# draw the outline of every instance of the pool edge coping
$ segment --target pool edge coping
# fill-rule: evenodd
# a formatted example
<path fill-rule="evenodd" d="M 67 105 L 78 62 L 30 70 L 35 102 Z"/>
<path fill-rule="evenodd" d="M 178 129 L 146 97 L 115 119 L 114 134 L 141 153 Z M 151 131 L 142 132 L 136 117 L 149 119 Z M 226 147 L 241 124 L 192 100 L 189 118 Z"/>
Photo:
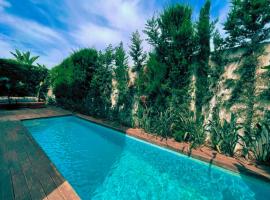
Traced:
<path fill-rule="evenodd" d="M 126 126 L 117 127 L 107 123 L 106 122 L 105 120 L 99 119 L 89 116 L 77 113 L 74 113 L 73 116 L 77 117 L 84 120 L 100 125 L 104 127 L 112 129 L 121 132 L 121 133 L 147 142 L 173 151 L 187 156 L 204 162 L 210 165 L 215 165 L 219 167 L 230 171 L 236 173 L 240 175 L 243 174 L 243 175 L 259 179 L 267 182 L 270 183 L 270 174 L 265 175 L 262 173 L 258 171 L 257 172 L 253 170 L 248 168 L 246 164 L 241 163 L 236 159 L 232 157 L 227 157 L 226 155 L 227 158 L 235 160 L 239 166 L 232 167 L 233 164 L 231 165 L 225 162 L 223 162 L 219 160 L 215 160 L 207 158 L 199 154 L 194 153 L 190 152 L 175 148 L 172 146 L 155 142 L 154 140 L 146 139 L 145 137 L 141 137 L 135 134 L 131 134 L 130 132 L 132 128 L 124 127 Z M 257 169 L 262 170 L 257 167 L 253 165 L 252 166 Z M 144 132 L 144 134 L 150 134 Z M 219 154 L 223 156 L 225 155 Z"/>

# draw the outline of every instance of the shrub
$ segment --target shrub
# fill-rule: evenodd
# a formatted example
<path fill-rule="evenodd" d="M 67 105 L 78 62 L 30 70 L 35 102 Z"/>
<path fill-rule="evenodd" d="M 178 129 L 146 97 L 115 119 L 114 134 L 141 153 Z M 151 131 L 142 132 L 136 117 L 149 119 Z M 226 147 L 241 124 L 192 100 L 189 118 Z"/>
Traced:
<path fill-rule="evenodd" d="M 182 110 L 178 115 L 179 115 L 178 124 L 179 124 L 174 133 L 174 137 L 176 141 L 186 141 L 191 143 L 191 149 L 203 145 L 205 141 L 206 137 L 206 130 L 203 117 L 200 117 L 197 121 L 194 117 L 192 112 L 190 112 Z"/>
<path fill-rule="evenodd" d="M 47 100 L 46 101 L 48 105 L 56 105 L 56 101 L 55 98 L 51 97 L 47 97 Z"/>
<path fill-rule="evenodd" d="M 59 65 L 52 69 L 52 84 L 54 93 L 56 97 L 57 103 L 66 108 L 74 110 L 85 114 L 89 114 L 96 117 L 108 118 L 108 113 L 110 112 L 111 102 L 111 84 L 112 78 L 111 69 L 106 58 L 106 55 L 102 53 L 98 53 L 95 49 L 83 49 L 73 53 L 70 57 L 66 59 Z"/>
<path fill-rule="evenodd" d="M 24 64 L 18 62 L 13 60 L 5 59 L 0 59 L 0 92 L 1 90 L 0 96 L 37 96 L 41 88 L 41 82 L 45 82 L 44 81 L 48 75 L 48 69 L 44 66 L 36 66 Z M 42 88 L 42 93 L 46 93 L 48 88 Z"/>
<path fill-rule="evenodd" d="M 270 161 L 270 129 L 269 125 L 265 122 L 260 122 L 262 123 L 257 123 L 253 129 L 252 128 L 250 132 L 245 132 L 243 137 L 241 136 L 242 141 L 243 139 L 243 151 L 244 155 L 254 159 L 259 162 L 264 163 L 265 163 Z"/>
<path fill-rule="evenodd" d="M 191 148 L 195 148 L 204 144 L 206 137 L 206 131 L 205 127 L 203 123 L 204 122 L 203 118 L 195 120 L 192 114 L 184 109 L 178 108 L 169 107 L 163 112 L 156 109 L 150 108 L 144 108 L 146 109 L 140 108 L 139 111 L 142 117 L 139 117 L 139 126 L 148 132 L 155 133 L 165 138 L 172 137 L 177 141 L 182 142 L 191 142 Z"/>
<path fill-rule="evenodd" d="M 238 143 L 239 139 L 239 136 L 238 131 L 243 128 L 238 122 L 237 124 L 237 119 L 235 115 L 233 113 L 231 116 L 231 120 L 229 121 L 225 120 L 221 121 L 218 117 L 214 117 L 215 119 L 214 121 L 210 121 L 208 125 L 210 134 L 212 147 L 220 153 L 223 153 L 230 156 L 233 156 L 235 152 L 235 148 Z"/>

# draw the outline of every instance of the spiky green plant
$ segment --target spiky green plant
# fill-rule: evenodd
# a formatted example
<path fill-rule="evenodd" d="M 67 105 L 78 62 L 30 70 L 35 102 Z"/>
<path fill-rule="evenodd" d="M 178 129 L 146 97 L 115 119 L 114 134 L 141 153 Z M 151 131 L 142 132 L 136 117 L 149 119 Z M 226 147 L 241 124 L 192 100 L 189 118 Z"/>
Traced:
<path fill-rule="evenodd" d="M 190 142 L 191 144 L 190 148 L 196 148 L 204 144 L 206 137 L 206 128 L 204 124 L 204 118 L 202 117 L 195 119 L 193 113 L 190 112 L 185 110 L 181 109 L 181 112 L 177 111 L 175 114 L 179 116 L 176 119 L 175 124 L 177 124 L 177 127 L 175 129 L 174 134 L 173 134 L 176 141 L 180 141 Z"/>
<path fill-rule="evenodd" d="M 266 163 L 266 162 L 270 161 L 270 129 L 269 125 L 265 122 L 260 122 L 262 123 L 257 123 L 253 129 L 252 128 L 250 132 L 245 132 L 243 137 L 242 135 L 241 138 L 243 141 L 243 151 L 244 155 L 250 157 L 248 158 L 253 158 L 258 162 Z"/>
<path fill-rule="evenodd" d="M 156 124 L 156 132 L 163 137 L 167 139 L 167 138 L 172 136 L 172 132 L 171 125 L 173 122 L 174 118 L 174 114 L 171 109 L 173 108 L 167 108 L 165 111 L 161 112 L 159 112 L 158 117 L 158 122 Z"/>
<path fill-rule="evenodd" d="M 216 117 L 213 121 L 210 121 L 208 125 L 209 129 L 212 147 L 220 153 L 222 153 L 230 156 L 234 156 L 235 152 L 235 148 L 238 143 L 239 139 L 239 130 L 243 128 L 241 124 L 237 123 L 237 119 L 235 115 L 233 114 L 231 115 L 231 119 L 230 121 L 224 120 L 220 120 L 220 119 Z"/>

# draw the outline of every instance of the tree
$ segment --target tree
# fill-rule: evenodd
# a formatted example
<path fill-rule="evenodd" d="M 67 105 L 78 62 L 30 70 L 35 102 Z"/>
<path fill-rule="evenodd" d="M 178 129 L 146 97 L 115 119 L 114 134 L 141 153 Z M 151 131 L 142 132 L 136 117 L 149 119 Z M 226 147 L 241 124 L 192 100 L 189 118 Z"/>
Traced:
<path fill-rule="evenodd" d="M 129 53 L 133 60 L 134 64 L 134 68 L 135 72 L 139 72 L 143 66 L 146 58 L 146 53 L 143 52 L 142 43 L 143 40 L 140 37 L 140 33 L 139 35 L 138 29 L 136 32 L 132 33 L 131 42 L 132 43 L 130 47 L 130 51 Z"/>
<path fill-rule="evenodd" d="M 106 47 L 104 52 L 100 51 L 99 54 L 99 64 L 94 73 L 93 78 L 90 84 L 90 90 L 87 96 L 87 98 L 91 103 L 87 106 L 90 114 L 94 116 L 105 118 L 110 118 L 111 105 L 112 101 L 111 99 L 112 87 L 112 75 L 114 60 L 114 50 L 113 46 L 110 44 Z"/>
<path fill-rule="evenodd" d="M 170 127 L 170 133 L 173 134 L 175 130 L 175 120 L 178 116 L 171 113 L 177 108 L 182 107 L 187 110 L 189 109 L 189 97 L 188 92 L 190 81 L 190 74 L 192 66 L 192 60 L 194 56 L 194 48 L 195 44 L 194 39 L 194 27 L 191 19 L 192 11 L 189 6 L 179 4 L 175 4 L 165 9 L 159 16 L 155 16 L 147 21 L 144 32 L 147 36 L 147 40 L 153 47 L 153 51 L 149 54 L 149 58 L 145 68 L 144 68 L 138 81 L 139 89 L 142 98 L 138 108 L 138 117 L 141 124 L 145 124 L 145 127 L 156 127 L 156 130 L 164 130 L 168 127 Z M 171 119 L 164 124 L 164 118 L 168 117 L 169 115 Z M 161 124 L 167 125 L 163 127 L 158 126 Z M 158 131 L 158 133 L 163 134 L 162 131 Z"/>
<path fill-rule="evenodd" d="M 270 20 L 270 5 L 269 0 L 232 0 L 232 9 L 229 13 L 227 20 L 224 25 L 224 28 L 229 35 L 226 39 L 228 40 L 228 46 L 246 46 L 250 47 L 250 46 L 254 47 L 270 38 L 270 25 L 269 27 Z"/>
<path fill-rule="evenodd" d="M 85 112 L 84 105 L 84 100 L 88 93 L 90 88 L 90 84 L 96 71 L 100 64 L 99 61 L 99 56 L 98 52 L 94 49 L 81 49 L 81 50 L 74 52 L 71 56 L 67 58 L 59 65 L 55 67 L 52 71 L 52 83 L 54 90 L 55 95 L 58 102 L 69 108 Z"/>
<path fill-rule="evenodd" d="M 201 8 L 199 18 L 199 20 L 197 24 L 197 31 L 198 49 L 198 53 L 196 57 L 197 64 L 196 65 L 196 114 L 198 118 L 201 113 L 203 104 L 204 104 L 208 97 L 209 93 L 209 84 L 208 80 L 209 68 L 209 63 L 208 65 L 210 54 L 210 43 L 212 28 L 212 24 L 210 21 L 210 10 L 211 4 L 210 0 L 206 0 L 206 1 L 205 5 Z"/>
<path fill-rule="evenodd" d="M 50 83 L 50 78 L 49 71 L 46 67 L 45 65 L 40 65 L 42 64 L 37 63 L 36 70 L 37 68 L 37 75 L 33 77 L 39 81 L 39 82 L 36 87 L 37 87 L 37 91 L 36 96 L 37 97 L 39 101 L 41 99 L 39 98 L 45 99 L 47 94 Z"/>
<path fill-rule="evenodd" d="M 216 30 L 213 35 L 213 42 L 214 48 L 214 52 L 218 52 L 224 50 L 224 46 L 225 42 L 218 30 Z"/>
<path fill-rule="evenodd" d="M 115 108 L 116 114 L 121 123 L 125 125 L 131 126 L 132 124 L 132 114 L 133 96 L 132 91 L 134 91 L 129 88 L 129 79 L 127 58 L 123 45 L 122 41 L 117 47 L 116 47 L 114 56 L 115 58 L 115 67 L 114 71 L 115 79 L 117 83 L 116 85 L 118 92 L 117 103 Z"/>
<path fill-rule="evenodd" d="M 110 117 L 109 116 L 111 105 L 112 78 L 112 74 L 110 69 L 105 66 L 107 65 L 98 65 L 96 69 L 92 79 L 90 82 L 90 88 L 86 97 L 86 109 L 90 115 L 98 117 L 106 118 Z"/>
<path fill-rule="evenodd" d="M 202 67 L 206 67 L 208 64 L 208 62 L 210 54 L 210 43 L 212 28 L 212 24 L 210 20 L 210 12 L 211 4 L 210 0 L 206 0 L 206 1 L 205 5 L 201 8 L 199 18 L 199 20 L 197 24 L 197 28 L 198 48 L 198 58 L 199 62 L 204 63 L 204 66 Z"/>
<path fill-rule="evenodd" d="M 254 106 L 256 99 L 255 92 L 256 72 L 256 68 L 258 64 L 258 58 L 264 51 L 264 46 L 261 44 L 270 38 L 270 5 L 269 0 L 232 0 L 232 8 L 228 15 L 227 21 L 225 22 L 224 27 L 228 35 L 227 39 L 226 37 L 228 47 L 235 47 L 239 46 L 244 48 L 243 60 L 241 65 L 239 71 L 241 78 L 237 86 L 238 90 L 235 89 L 232 96 L 234 99 L 241 96 L 243 98 L 237 98 L 247 105 L 247 109 L 246 122 L 247 128 L 247 132 L 250 132 L 251 125 L 254 120 L 253 115 L 255 107 Z"/>
<path fill-rule="evenodd" d="M 33 64 L 39 57 L 40 56 L 35 56 L 31 57 L 31 55 L 29 51 L 25 52 L 21 52 L 17 49 L 16 48 L 15 52 L 10 52 L 16 59 L 19 63 L 31 65 L 33 65 Z"/>
<path fill-rule="evenodd" d="M 158 87 L 152 87 L 157 89 L 157 91 L 150 90 L 152 94 L 163 94 L 160 96 L 151 96 L 154 98 L 158 98 L 162 102 L 159 107 L 165 107 L 171 105 L 171 100 L 175 100 L 175 103 L 184 104 L 188 102 L 187 93 L 190 80 L 190 73 L 192 61 L 194 54 L 194 30 L 191 18 L 192 12 L 191 7 L 179 4 L 176 4 L 165 9 L 159 16 L 153 17 L 147 21 L 144 32 L 148 36 L 147 41 L 154 47 L 154 51 L 152 53 L 153 59 L 151 59 L 151 63 L 160 63 L 156 66 L 162 66 L 163 77 L 158 76 L 160 80 Z M 148 65 L 146 70 L 151 69 Z M 152 84 L 150 80 L 149 84 Z"/>
<path fill-rule="evenodd" d="M 116 46 L 114 58 L 115 56 L 115 68 L 114 72 L 115 74 L 115 78 L 117 82 L 118 97 L 117 102 L 118 106 L 119 106 L 125 103 L 127 92 L 128 94 L 128 87 L 129 79 L 128 70 L 127 57 L 125 51 L 123 47 L 123 43 L 121 42 L 117 48 Z"/>
<path fill-rule="evenodd" d="M 99 57 L 100 55 L 100 59 L 103 65 L 110 70 L 112 69 L 114 58 L 114 50 L 112 45 L 110 43 L 106 48 L 104 53 L 100 52 Z"/>
<path fill-rule="evenodd" d="M 162 108 L 168 106 L 164 104 L 164 100 L 168 94 L 170 89 L 166 87 L 168 86 L 167 85 L 164 81 L 164 77 L 166 76 L 166 65 L 158 61 L 157 55 L 154 53 L 149 53 L 149 58 L 147 62 L 147 66 L 146 70 L 142 71 L 142 75 L 140 76 L 139 83 L 139 94 L 142 95 L 146 95 L 148 99 L 147 99 L 150 106 L 154 106 L 155 103 L 159 108 Z"/>
<path fill-rule="evenodd" d="M 187 94 L 188 88 L 190 81 L 190 72 L 193 54 L 194 54 L 194 33 L 192 21 L 191 19 L 192 11 L 190 7 L 183 5 L 177 4 L 164 10 L 160 17 L 158 21 L 160 29 L 160 34 L 159 45 L 157 53 L 157 58 L 163 63 L 167 66 L 167 73 L 166 84 L 170 94 L 166 101 L 173 99 L 177 102 L 174 103 L 184 104 L 188 102 Z"/>
<path fill-rule="evenodd" d="M 160 43 L 160 29 L 158 21 L 158 17 L 157 19 L 154 15 L 151 19 L 147 20 L 145 27 L 146 28 L 142 31 L 149 37 L 146 39 L 153 47 L 158 48 L 158 47 Z"/>

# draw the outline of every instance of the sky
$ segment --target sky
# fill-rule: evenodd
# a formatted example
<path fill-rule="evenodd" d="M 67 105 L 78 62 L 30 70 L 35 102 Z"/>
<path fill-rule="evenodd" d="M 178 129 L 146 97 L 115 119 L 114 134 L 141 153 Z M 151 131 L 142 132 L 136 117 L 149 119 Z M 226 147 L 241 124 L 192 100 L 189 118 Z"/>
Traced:
<path fill-rule="evenodd" d="M 93 47 L 102 50 L 109 44 L 116 45 L 121 41 L 123 41 L 125 48 L 128 49 L 132 32 L 139 30 L 143 38 L 147 37 L 141 31 L 144 29 L 146 20 L 155 14 L 159 13 L 163 8 L 178 2 L 190 5 L 193 9 L 193 20 L 197 20 L 201 6 L 204 4 L 204 0 L 0 0 L 0 58 L 12 58 L 10 51 L 17 49 L 24 51 L 31 51 L 32 55 L 39 55 L 40 57 L 37 62 L 51 68 L 61 63 L 61 61 L 73 52 L 81 48 Z M 230 7 L 227 0 L 212 0 L 211 17 L 214 19 L 219 18 L 219 24 L 216 26 L 222 31 L 222 24 L 225 20 Z M 143 45 L 146 51 L 150 51 L 150 47 L 145 41 Z"/>

